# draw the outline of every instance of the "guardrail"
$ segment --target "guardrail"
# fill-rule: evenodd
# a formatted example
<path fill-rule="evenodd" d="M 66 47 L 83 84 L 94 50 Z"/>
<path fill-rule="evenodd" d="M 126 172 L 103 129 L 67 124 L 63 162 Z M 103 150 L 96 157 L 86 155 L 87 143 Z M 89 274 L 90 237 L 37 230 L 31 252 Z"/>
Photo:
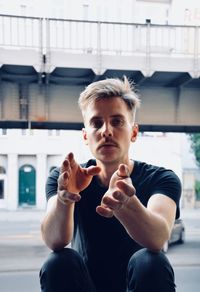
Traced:
<path fill-rule="evenodd" d="M 49 38 L 49 47 L 51 48 L 72 51 L 80 51 L 84 53 L 94 53 L 111 54 L 130 55 L 136 53 L 147 53 L 147 52 L 163 54 L 200 54 L 200 27 L 192 26 L 155 25 L 150 23 L 146 24 L 107 22 L 83 21 L 71 20 L 47 19 L 48 32 Z"/>
<path fill-rule="evenodd" d="M 193 56 L 197 59 L 200 54 L 200 26 L 193 26 L 157 25 L 149 23 L 145 24 L 95 21 L 86 21 L 66 19 L 41 18 L 6 15 L 0 14 L 0 47 L 11 48 L 27 48 L 40 49 L 44 55 L 47 51 L 56 50 L 61 50 L 74 53 L 93 54 L 123 55 L 144 54 L 164 54 L 170 55 L 175 54 Z"/>
<path fill-rule="evenodd" d="M 27 48 L 32 48 L 36 49 L 39 48 L 43 48 L 43 19 L 34 17 L 29 17 L 5 15 L 0 15 L 0 46 L 3 47 L 9 48 L 15 47 L 22 48 L 20 47 Z"/>

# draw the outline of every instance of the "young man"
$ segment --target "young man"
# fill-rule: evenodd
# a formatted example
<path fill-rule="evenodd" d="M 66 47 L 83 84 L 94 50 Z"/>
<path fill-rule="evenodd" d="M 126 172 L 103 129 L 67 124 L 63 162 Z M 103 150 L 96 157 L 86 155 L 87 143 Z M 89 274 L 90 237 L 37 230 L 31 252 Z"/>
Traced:
<path fill-rule="evenodd" d="M 40 274 L 41 290 L 45 292 L 123 292 L 127 291 L 142 292 L 170 292 L 175 291 L 174 276 L 173 270 L 169 262 L 161 250 L 165 242 L 169 239 L 175 218 L 179 217 L 179 203 L 181 187 L 178 177 L 170 170 L 133 160 L 129 156 L 129 149 L 131 142 L 135 142 L 138 134 L 138 127 L 135 123 L 135 112 L 139 104 L 139 100 L 132 86 L 125 77 L 124 80 L 114 79 L 108 79 L 90 84 L 80 95 L 79 104 L 84 120 L 83 138 L 95 158 L 82 165 L 77 163 L 72 152 L 67 155 L 60 169 L 55 169 L 48 178 L 46 187 L 48 203 L 47 213 L 42 223 L 41 229 L 43 238 L 48 247 L 53 250 L 50 256 L 41 269 Z M 72 248 L 65 248 L 70 242 Z"/>

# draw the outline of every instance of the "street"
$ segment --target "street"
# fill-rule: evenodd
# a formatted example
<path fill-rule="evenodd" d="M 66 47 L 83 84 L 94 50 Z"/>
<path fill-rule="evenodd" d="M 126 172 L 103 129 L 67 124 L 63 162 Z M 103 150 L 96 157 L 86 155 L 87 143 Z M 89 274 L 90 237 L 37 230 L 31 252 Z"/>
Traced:
<path fill-rule="evenodd" d="M 35 216 L 34 212 L 30 214 L 28 212 L 24 214 L 17 214 L 13 217 L 5 218 L 0 213 L 0 257 L 1 261 L 0 270 L 0 292 L 9 292 L 13 291 L 18 292 L 39 292 L 40 290 L 38 276 L 40 268 L 44 260 L 50 251 L 44 245 L 40 236 L 40 220 L 42 213 Z M 170 246 L 167 255 L 174 268 L 177 288 L 176 292 L 198 292 L 200 284 L 200 223 L 200 210 L 195 210 L 181 213 L 186 227 L 186 240 L 184 244 L 174 244 Z"/>

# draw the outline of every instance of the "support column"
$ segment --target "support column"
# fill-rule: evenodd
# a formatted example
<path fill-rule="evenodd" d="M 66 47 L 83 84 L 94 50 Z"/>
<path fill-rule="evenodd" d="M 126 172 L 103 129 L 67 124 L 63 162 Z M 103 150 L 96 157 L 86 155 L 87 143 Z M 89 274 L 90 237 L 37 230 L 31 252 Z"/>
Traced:
<path fill-rule="evenodd" d="M 10 210 L 16 210 L 18 206 L 19 195 L 18 177 L 19 177 L 18 170 L 18 158 L 17 154 L 13 153 L 9 154 L 8 155 L 8 163 L 7 182 L 7 191 L 8 189 L 7 198 L 7 209 Z"/>
<path fill-rule="evenodd" d="M 37 162 L 36 181 L 36 205 L 37 209 L 41 210 L 45 210 L 46 208 L 46 203 L 45 186 L 47 177 L 46 174 L 47 173 L 46 168 L 46 161 L 47 155 L 43 153 L 39 153 L 38 155 L 37 153 Z"/>

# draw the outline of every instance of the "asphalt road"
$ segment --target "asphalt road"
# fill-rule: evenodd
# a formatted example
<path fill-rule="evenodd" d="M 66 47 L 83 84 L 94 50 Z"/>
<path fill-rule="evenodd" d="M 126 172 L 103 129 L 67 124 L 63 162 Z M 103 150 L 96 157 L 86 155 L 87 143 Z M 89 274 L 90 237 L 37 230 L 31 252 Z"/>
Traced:
<path fill-rule="evenodd" d="M 26 213 L 25 216 L 22 214 L 13 217 L 5 218 L 0 213 L 0 292 L 9 292 L 13 291 L 18 292 L 40 292 L 38 273 L 43 262 L 49 252 L 48 248 L 44 245 L 40 236 L 40 213 L 36 218 L 31 214 Z M 199 292 L 200 282 L 200 223 L 200 210 L 196 210 L 193 212 L 186 213 L 183 217 L 186 227 L 186 242 L 181 245 L 177 245 L 177 244 L 170 246 L 167 255 L 174 268 L 177 287 L 177 292 Z"/>

